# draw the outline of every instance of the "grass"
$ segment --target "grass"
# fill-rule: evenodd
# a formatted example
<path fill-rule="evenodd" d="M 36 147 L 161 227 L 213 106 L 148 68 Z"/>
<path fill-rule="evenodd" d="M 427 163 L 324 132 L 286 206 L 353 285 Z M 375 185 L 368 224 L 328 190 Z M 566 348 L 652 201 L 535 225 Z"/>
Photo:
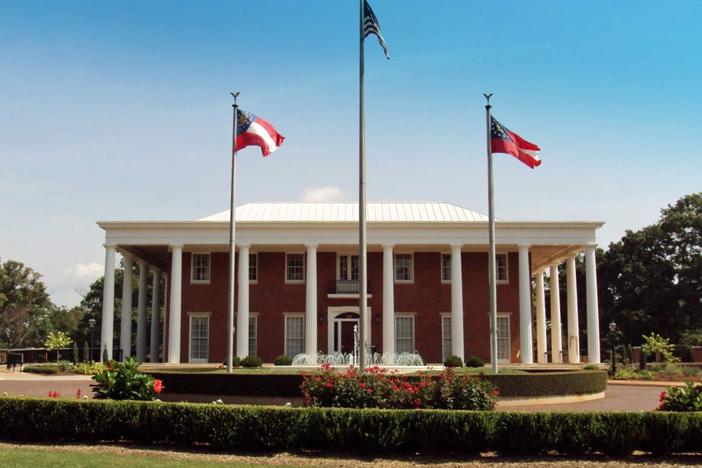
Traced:
<path fill-rule="evenodd" d="M 268 463 L 242 464 L 224 460 L 207 460 L 200 457 L 177 457 L 156 453 L 147 454 L 124 451 L 120 453 L 98 452 L 93 450 L 61 449 L 56 450 L 52 447 L 39 448 L 14 447 L 0 447 L 0 457 L 2 468 L 22 468 L 30 466 L 34 468 L 55 467 L 93 467 L 97 466 L 138 468 L 145 467 L 167 467 L 171 468 L 202 467 L 254 467 L 258 466 L 281 467 L 286 465 L 272 465 Z"/>

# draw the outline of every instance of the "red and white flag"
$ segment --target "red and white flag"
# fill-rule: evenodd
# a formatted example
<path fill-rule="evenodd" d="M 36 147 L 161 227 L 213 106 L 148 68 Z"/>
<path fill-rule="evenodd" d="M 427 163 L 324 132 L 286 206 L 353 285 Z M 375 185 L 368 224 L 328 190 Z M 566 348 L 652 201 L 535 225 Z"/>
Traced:
<path fill-rule="evenodd" d="M 532 169 L 540 165 L 541 161 L 538 155 L 540 149 L 537 145 L 525 140 L 515 133 L 506 128 L 491 116 L 491 149 L 493 153 L 502 153 L 511 154 Z"/>
<path fill-rule="evenodd" d="M 267 121 L 255 115 L 245 111 L 237 110 L 237 125 L 236 150 L 242 149 L 248 146 L 259 146 L 264 157 L 269 155 L 281 146 L 285 138 L 283 135 L 279 134 L 275 128 Z"/>

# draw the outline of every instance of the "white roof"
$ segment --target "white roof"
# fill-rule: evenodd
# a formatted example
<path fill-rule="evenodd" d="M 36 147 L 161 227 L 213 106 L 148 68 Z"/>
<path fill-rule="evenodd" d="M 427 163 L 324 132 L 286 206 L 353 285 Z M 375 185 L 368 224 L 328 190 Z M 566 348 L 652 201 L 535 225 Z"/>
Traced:
<path fill-rule="evenodd" d="M 236 222 L 308 222 L 315 223 L 320 222 L 341 223 L 358 221 L 358 202 L 278 202 L 274 203 L 250 203 L 236 207 Z M 367 221 L 373 223 L 395 222 L 428 223 L 444 223 L 477 222 L 488 221 L 488 217 L 480 213 L 473 211 L 445 202 L 372 202 L 367 204 Z M 229 209 L 198 220 L 216 222 L 229 221 Z"/>

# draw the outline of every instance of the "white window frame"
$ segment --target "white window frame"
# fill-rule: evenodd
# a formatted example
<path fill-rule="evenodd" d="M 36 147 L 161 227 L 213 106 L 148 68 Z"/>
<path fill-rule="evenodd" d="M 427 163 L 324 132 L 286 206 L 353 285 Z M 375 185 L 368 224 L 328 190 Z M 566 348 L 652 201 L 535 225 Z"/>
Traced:
<path fill-rule="evenodd" d="M 448 319 L 449 321 L 449 326 L 451 326 L 451 313 L 440 313 L 441 327 L 441 339 L 442 359 L 442 363 L 448 357 L 452 355 L 452 334 L 450 328 L 448 335 L 448 350 L 444 349 L 445 342 L 447 338 L 446 333 L 445 320 Z"/>
<path fill-rule="evenodd" d="M 188 314 L 188 362 L 193 363 L 205 363 L 209 362 L 209 350 L 211 333 L 210 318 L 212 313 L 206 312 L 192 312 Z M 207 318 L 207 357 L 203 359 L 204 358 L 193 358 L 192 351 L 192 342 L 193 320 L 195 318 Z"/>
<path fill-rule="evenodd" d="M 355 280 L 352 279 L 353 261 L 353 257 L 358 258 L 358 253 L 337 252 L 336 259 L 336 280 L 357 281 L 361 278 L 358 278 Z M 347 278 L 341 278 L 341 258 L 344 257 L 347 263 L 347 270 L 351 276 Z"/>
<path fill-rule="evenodd" d="M 305 253 L 301 252 L 286 252 L 285 257 L 285 269 L 284 267 L 285 283 L 288 284 L 303 284 L 305 281 L 306 259 Z M 302 279 L 288 279 L 288 258 L 293 255 L 302 255 Z"/>
<path fill-rule="evenodd" d="M 402 319 L 409 318 L 411 319 L 412 327 L 412 342 L 411 351 L 407 351 L 413 353 L 416 351 L 416 314 L 412 313 L 396 313 L 394 318 L 395 336 L 395 348 L 396 352 L 400 353 L 398 343 L 398 336 L 397 329 L 398 331 L 397 322 L 398 318 Z"/>
<path fill-rule="evenodd" d="M 258 320 L 259 314 L 254 312 L 250 312 L 249 319 L 249 342 L 248 347 L 247 354 L 251 356 L 257 356 L 258 346 Z M 252 322 L 254 325 L 254 334 L 251 333 L 251 328 Z M 253 347 L 253 353 L 251 352 Z"/>
<path fill-rule="evenodd" d="M 442 252 L 440 254 L 440 273 L 441 283 L 446 284 L 451 284 L 451 269 L 452 253 Z M 449 262 L 448 275 L 448 279 L 444 279 L 444 258 L 448 256 Z"/>
<path fill-rule="evenodd" d="M 211 276 L 211 259 L 211 253 L 207 252 L 191 252 L 191 259 L 190 263 L 191 269 L 190 280 L 191 284 L 210 284 Z M 208 260 L 207 261 L 207 280 L 195 279 L 195 256 L 206 256 Z"/>
<path fill-rule="evenodd" d="M 501 252 L 496 254 L 495 267 L 496 265 L 496 284 L 509 284 L 509 254 L 505 252 Z M 505 279 L 499 279 L 499 274 L 498 259 L 502 255 L 505 259 Z"/>
<path fill-rule="evenodd" d="M 259 264 L 259 260 L 258 253 L 249 253 L 249 284 L 256 284 L 258 281 Z M 255 265 L 255 276 L 252 280 L 251 273 L 252 265 Z M 253 258 L 253 263 L 252 261 Z"/>
<path fill-rule="evenodd" d="M 509 358 L 505 359 L 503 358 L 498 358 L 498 361 L 502 363 L 510 363 L 512 354 L 511 349 L 511 319 L 512 313 L 504 312 L 497 312 L 497 319 L 503 318 L 507 318 L 507 342 L 508 354 Z M 498 338 L 498 345 L 499 347 L 499 336 Z M 498 357 L 499 357 L 499 350 L 498 346 Z"/>
<path fill-rule="evenodd" d="M 393 256 L 393 277 L 395 283 L 404 284 L 409 284 L 414 282 L 414 253 L 406 252 L 396 252 Z M 397 268 L 397 255 L 409 255 L 411 263 L 410 270 L 410 279 L 398 279 L 397 276 L 398 271 Z"/>
<path fill-rule="evenodd" d="M 284 355 L 294 357 L 294 355 L 289 354 L 288 345 L 288 318 L 297 318 L 302 319 L 302 337 L 297 339 L 301 339 L 301 352 L 304 353 L 305 339 L 305 330 L 306 326 L 305 321 L 305 313 L 284 313 Z"/>

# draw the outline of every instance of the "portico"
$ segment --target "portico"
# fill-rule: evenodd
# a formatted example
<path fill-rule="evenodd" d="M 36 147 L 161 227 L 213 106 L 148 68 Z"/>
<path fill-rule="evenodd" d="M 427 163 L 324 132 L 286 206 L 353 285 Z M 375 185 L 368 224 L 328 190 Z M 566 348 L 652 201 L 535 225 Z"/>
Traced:
<path fill-rule="evenodd" d="M 368 208 L 369 295 L 369 346 L 382 353 L 417 352 L 437 363 L 449 352 L 464 359 L 473 354 L 484 354 L 487 318 L 487 219 L 484 215 L 446 203 L 369 203 Z M 282 353 L 329 351 L 346 328 L 333 328 L 338 315 L 357 313 L 358 299 L 354 256 L 357 251 L 357 206 L 352 203 L 257 203 L 237 207 L 237 269 L 235 338 L 237 356 L 243 357 L 254 352 L 268 360 Z M 126 267 L 135 261 L 139 266 L 136 355 L 153 361 L 163 355 L 170 364 L 194 360 L 219 361 L 224 354 L 227 274 L 228 211 L 195 221 L 99 222 L 106 233 L 106 263 L 101 346 L 110 358 L 112 352 L 115 254 L 120 251 Z M 584 252 L 586 269 L 588 362 L 599 362 L 599 331 L 594 247 L 600 222 L 548 222 L 497 221 L 496 233 L 499 263 L 498 312 L 500 316 L 502 355 L 515 363 L 580 362 L 580 332 L 578 321 L 575 256 Z M 558 267 L 565 261 L 567 274 L 567 331 L 564 356 L 559 294 L 550 294 L 551 343 L 548 347 L 544 272 L 549 270 L 551 290 L 558 290 Z M 131 354 L 131 297 L 131 267 L 125 274 L 119 344 L 124 356 Z M 152 295 L 149 330 L 146 286 L 151 273 Z M 160 278 L 166 275 L 163 319 L 158 311 L 161 306 Z M 531 301 L 532 278 L 535 286 L 535 308 Z M 353 321 L 352 314 L 338 319 Z"/>

